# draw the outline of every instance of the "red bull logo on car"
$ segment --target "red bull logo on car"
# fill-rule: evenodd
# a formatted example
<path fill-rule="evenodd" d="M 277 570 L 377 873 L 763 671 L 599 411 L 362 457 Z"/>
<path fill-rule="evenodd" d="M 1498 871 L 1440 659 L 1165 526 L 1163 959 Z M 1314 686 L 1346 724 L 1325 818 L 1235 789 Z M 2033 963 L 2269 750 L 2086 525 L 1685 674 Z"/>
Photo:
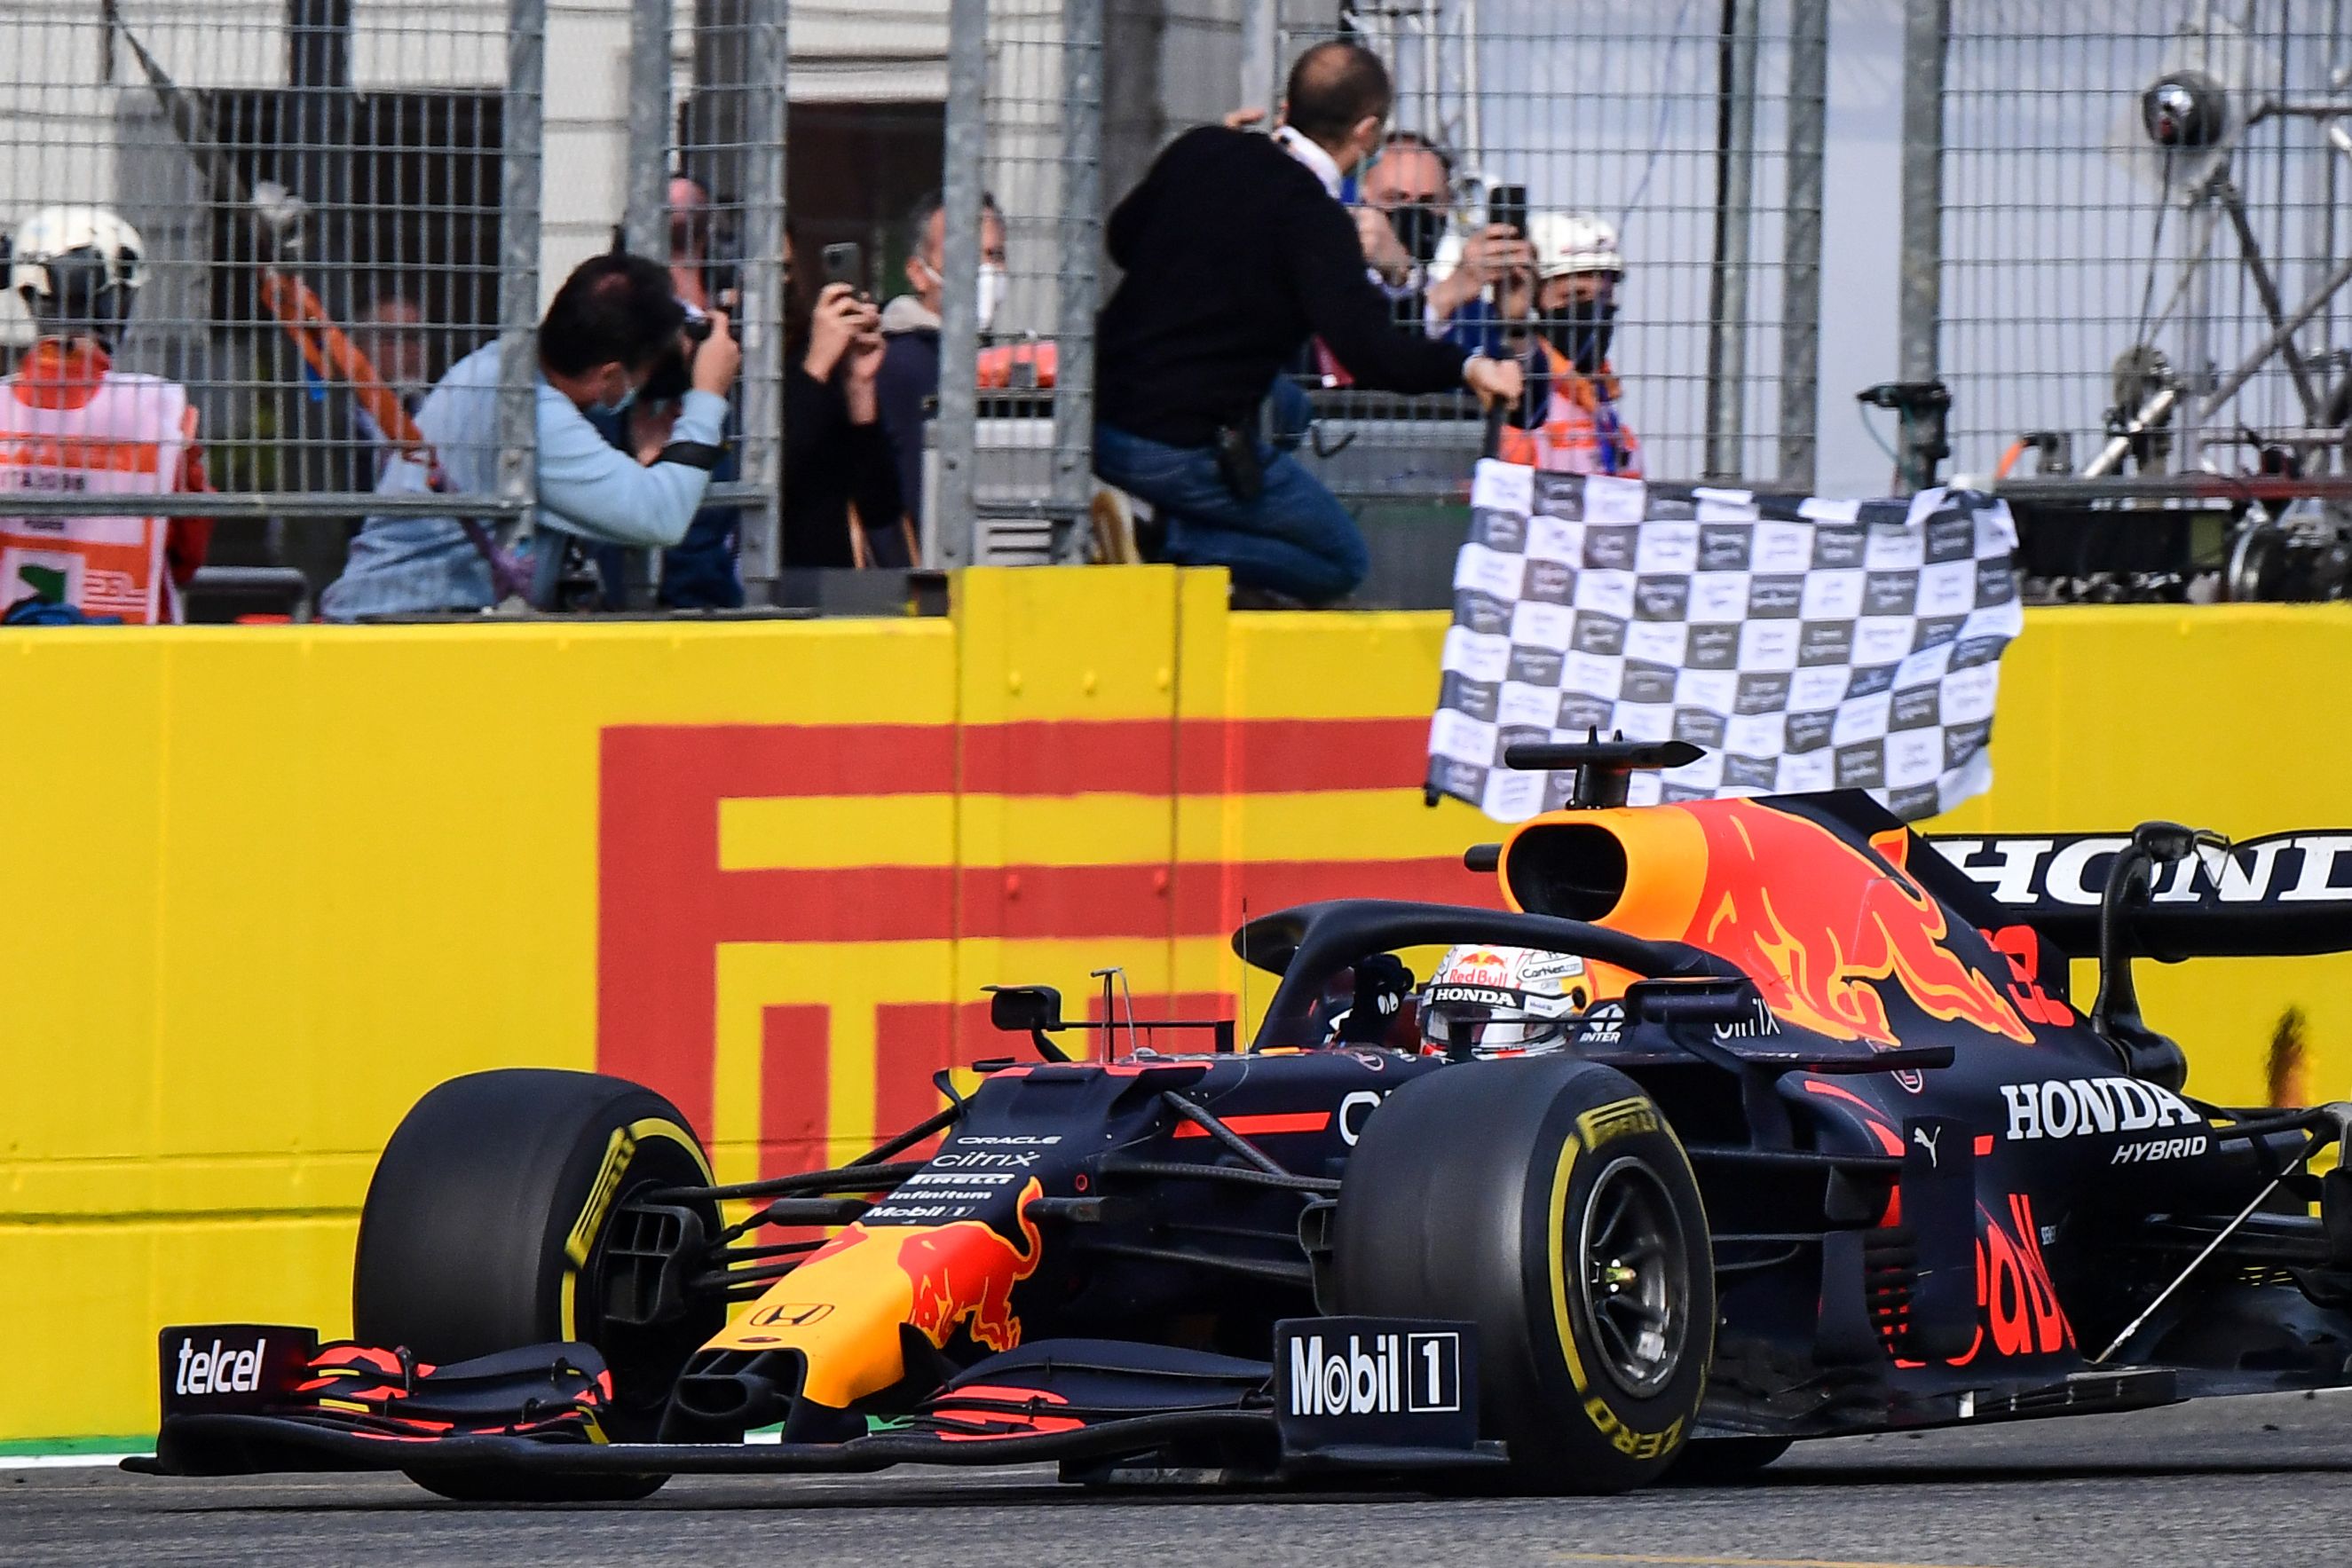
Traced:
<path fill-rule="evenodd" d="M 808 1356 L 803 1397 L 836 1409 L 896 1383 L 904 1374 L 899 1330 L 911 1326 L 941 1349 L 961 1330 L 987 1351 L 1005 1351 L 1021 1344 L 1024 1329 L 1012 1303 L 1015 1288 L 1034 1275 L 1043 1257 L 1040 1232 L 1028 1209 L 1044 1194 L 1040 1180 L 1029 1176 L 1013 1206 L 1020 1240 L 1009 1240 L 982 1219 L 910 1225 L 866 1219 L 854 1223 L 811 1254 L 785 1282 L 709 1342 L 710 1348 L 762 1349 L 791 1345 Z"/>
<path fill-rule="evenodd" d="M 1013 1287 L 1034 1275 L 1042 1255 L 1039 1230 L 1026 1210 L 1043 1191 L 1034 1176 L 1028 1180 L 1015 1206 L 1024 1245 L 1017 1248 L 982 1220 L 962 1220 L 911 1232 L 898 1241 L 898 1263 L 914 1283 L 908 1322 L 942 1348 L 961 1324 L 967 1325 L 972 1341 L 992 1351 L 1008 1351 L 1020 1344 L 1022 1327 L 1010 1304 Z"/>
<path fill-rule="evenodd" d="M 1023 1242 L 1017 1247 L 983 1220 L 966 1219 L 936 1225 L 872 1228 L 862 1222 L 851 1226 L 809 1257 L 801 1272 L 804 1278 L 819 1278 L 815 1265 L 831 1262 L 854 1249 L 889 1256 L 912 1286 L 903 1322 L 923 1333 L 934 1345 L 944 1347 L 961 1325 L 968 1328 L 973 1342 L 993 1351 L 1010 1350 L 1021 1343 L 1022 1324 L 1012 1310 L 1012 1291 L 1034 1274 L 1042 1255 L 1040 1232 L 1027 1209 L 1042 1194 L 1042 1183 L 1032 1176 L 1024 1187 L 1014 1206 Z"/>
<path fill-rule="evenodd" d="M 1952 952 L 1945 912 L 1905 869 L 1910 834 L 1899 831 L 1878 835 L 1866 853 L 1808 818 L 1737 799 L 1685 809 L 1704 833 L 1706 853 L 1701 893 L 1682 939 L 1731 960 L 1754 977 L 1771 1011 L 1792 1023 L 1836 1038 L 1897 1044 L 1879 984 L 1892 979 L 1921 1010 L 1938 1019 L 1963 1020 L 2025 1044 L 2034 1038 L 2016 1009 L 1987 977 Z"/>

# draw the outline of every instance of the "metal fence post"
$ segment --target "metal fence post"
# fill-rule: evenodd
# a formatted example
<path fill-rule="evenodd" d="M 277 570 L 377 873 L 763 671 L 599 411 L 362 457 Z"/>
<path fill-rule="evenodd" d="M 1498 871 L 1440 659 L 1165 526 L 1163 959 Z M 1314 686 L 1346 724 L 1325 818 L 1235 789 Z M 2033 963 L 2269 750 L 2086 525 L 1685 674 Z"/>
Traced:
<path fill-rule="evenodd" d="M 1903 74 L 1897 380 L 1906 382 L 1928 382 L 1937 378 L 1942 257 L 1943 94 L 1949 20 L 1949 0 L 1906 0 Z M 1906 419 L 1897 465 L 1906 482 L 1924 485 L 1934 463 L 1916 448 L 1926 427 Z"/>
<path fill-rule="evenodd" d="M 988 0 L 951 0 L 949 21 L 948 98 L 945 107 L 945 153 L 942 188 L 945 275 L 942 288 L 940 378 L 935 424 L 937 462 L 934 536 L 940 566 L 967 566 L 979 559 L 981 542 L 974 484 L 977 410 L 978 260 L 981 236 L 982 162 L 987 126 Z"/>
<path fill-rule="evenodd" d="M 500 368 L 498 428 L 498 492 L 500 499 L 528 507 L 536 501 L 536 328 L 539 313 L 546 0 L 509 0 L 508 78 L 502 121 L 499 313 Z"/>
<path fill-rule="evenodd" d="M 659 259 L 668 256 L 667 214 L 668 158 L 673 138 L 670 98 L 673 0 L 632 0 L 627 117 L 625 243 L 632 253 Z"/>
<path fill-rule="evenodd" d="M 1792 0 L 1788 98 L 1787 164 L 1781 302 L 1778 483 L 1788 488 L 1811 491 L 1815 482 L 1820 362 L 1821 287 L 1829 0 Z"/>
<path fill-rule="evenodd" d="M 356 99 L 352 89 L 352 7 L 349 0 L 286 0 L 287 123 L 280 130 L 289 154 L 283 177 L 316 215 L 309 245 L 314 261 L 325 264 L 316 275 L 321 305 L 337 319 L 351 320 L 361 305 L 347 272 L 334 264 L 351 254 Z M 329 402 L 298 394 L 280 398 L 277 410 L 286 430 L 296 437 L 289 455 L 299 486 L 323 491 L 357 483 L 331 444 L 340 409 Z"/>
<path fill-rule="evenodd" d="M 1752 232 L 1759 0 L 1724 0 L 1717 151 L 1717 186 L 1714 268 L 1710 279 L 1708 384 L 1705 470 L 1709 478 L 1736 478 L 1742 473 L 1750 254 Z"/>
<path fill-rule="evenodd" d="M 1275 110 L 1278 64 L 1280 10 L 1279 0 L 1241 0 L 1239 28 L 1241 49 L 1235 108 L 1263 108 L 1270 117 Z"/>
<path fill-rule="evenodd" d="M 1064 148 L 1059 239 L 1053 491 L 1057 525 L 1055 559 L 1084 560 L 1088 531 L 1077 522 L 1086 517 L 1093 490 L 1094 340 L 1101 246 L 1104 0 L 1065 0 L 1063 11 Z"/>
<path fill-rule="evenodd" d="M 783 340 L 786 310 L 782 271 L 786 169 L 788 0 L 743 0 L 744 76 L 740 245 L 741 314 L 741 481 L 752 497 L 739 516 L 739 559 L 748 603 L 770 602 L 782 570 L 781 517 L 783 477 Z"/>

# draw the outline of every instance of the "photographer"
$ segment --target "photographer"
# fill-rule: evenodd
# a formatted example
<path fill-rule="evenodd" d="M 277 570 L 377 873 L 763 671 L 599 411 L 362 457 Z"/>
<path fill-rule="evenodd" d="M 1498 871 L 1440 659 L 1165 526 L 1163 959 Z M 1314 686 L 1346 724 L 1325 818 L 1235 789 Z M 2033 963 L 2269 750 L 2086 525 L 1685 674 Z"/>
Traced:
<path fill-rule="evenodd" d="M 1176 564 L 1228 566 L 1236 589 L 1326 603 L 1352 591 L 1370 569 L 1366 547 L 1351 514 L 1294 458 L 1258 438 L 1262 407 L 1277 371 L 1318 336 L 1361 387 L 1411 393 L 1444 392 L 1465 384 L 1485 398 L 1516 402 L 1521 392 L 1520 368 L 1395 325 L 1390 301 L 1371 280 L 1356 221 L 1339 199 L 1343 179 L 1381 147 L 1392 89 L 1379 57 L 1353 43 L 1322 43 L 1301 54 L 1289 77 L 1284 125 L 1270 138 L 1220 126 L 1197 129 L 1176 139 L 1108 219 L 1107 248 L 1125 277 L 1099 318 L 1096 473 L 1108 483 L 1154 506 L 1165 530 L 1160 553 Z"/>
<path fill-rule="evenodd" d="M 1402 322 L 1424 325 L 1433 335 L 1443 334 L 1447 322 L 1486 287 L 1513 271 L 1531 266 L 1531 251 L 1517 227 L 1489 222 L 1463 240 L 1449 233 L 1454 207 L 1453 166 L 1450 155 L 1432 140 L 1408 129 L 1389 131 L 1380 156 L 1360 180 L 1357 224 L 1367 261 Z"/>
<path fill-rule="evenodd" d="M 723 316 L 710 317 L 712 329 L 694 343 L 667 267 L 642 257 L 614 252 L 583 262 L 559 289 L 539 328 L 536 418 L 538 527 L 608 542 L 667 547 L 683 538 L 720 454 L 727 400 L 742 356 Z M 499 603 L 505 569 L 484 533 L 450 517 L 371 517 L 352 544 L 346 570 L 322 596 L 321 612 L 329 620 L 485 609 Z M 425 399 L 416 421 L 436 460 L 406 454 L 388 464 L 378 494 L 491 494 L 497 486 L 499 346 L 495 340 L 457 362 Z M 677 414 L 632 425 L 635 453 L 613 448 L 589 421 L 589 410 L 617 415 L 642 396 L 651 402 L 678 399 Z"/>
<path fill-rule="evenodd" d="M 655 601 L 665 610 L 740 609 L 745 598 L 739 573 L 740 508 L 729 505 L 704 507 L 697 512 L 682 541 L 659 553 Z M 692 319 L 715 308 L 733 312 L 739 294 L 734 267 L 724 260 L 707 189 L 698 181 L 681 174 L 670 180 L 667 192 L 669 271 L 676 297 L 689 308 L 689 334 L 700 331 Z M 593 422 L 612 444 L 630 452 L 646 445 L 652 423 L 677 411 L 668 404 L 641 397 L 623 416 L 591 415 Z M 629 609 L 629 552 L 609 544 L 594 552 L 605 610 Z M 740 420 L 731 409 L 726 426 L 725 454 L 711 471 L 711 483 L 722 485 L 740 479 Z"/>
<path fill-rule="evenodd" d="M 786 303 L 782 559 L 791 568 L 912 565 L 912 551 L 893 453 L 880 420 L 877 383 L 886 349 L 876 306 L 851 283 L 837 279 L 824 283 L 812 308 L 803 308 L 794 268 L 793 230 L 787 225 L 784 259 Z"/>

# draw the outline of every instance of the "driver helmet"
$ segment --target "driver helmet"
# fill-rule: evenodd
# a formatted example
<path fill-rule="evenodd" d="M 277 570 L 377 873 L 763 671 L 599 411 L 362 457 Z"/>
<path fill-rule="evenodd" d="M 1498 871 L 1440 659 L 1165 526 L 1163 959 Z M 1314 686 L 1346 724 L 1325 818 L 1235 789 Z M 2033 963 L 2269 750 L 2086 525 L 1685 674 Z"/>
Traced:
<path fill-rule="evenodd" d="M 1457 1059 L 1539 1054 L 1561 1049 L 1591 998 L 1583 960 L 1578 956 L 1519 947 L 1466 944 L 1449 950 L 1422 994 L 1418 1016 L 1426 1048 Z"/>
<path fill-rule="evenodd" d="M 0 271 L 45 333 L 91 335 L 110 348 L 130 319 L 142 274 L 145 246 L 136 229 L 112 211 L 94 205 L 70 204 L 41 208 L 24 218 L 0 243 Z"/>

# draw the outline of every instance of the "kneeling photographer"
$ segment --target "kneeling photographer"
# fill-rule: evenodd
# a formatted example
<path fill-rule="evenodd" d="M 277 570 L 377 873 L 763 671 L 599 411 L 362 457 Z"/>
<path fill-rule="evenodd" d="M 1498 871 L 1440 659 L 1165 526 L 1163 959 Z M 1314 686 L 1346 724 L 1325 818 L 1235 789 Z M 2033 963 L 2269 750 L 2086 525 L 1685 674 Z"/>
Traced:
<path fill-rule="evenodd" d="M 538 527 L 604 542 L 642 546 L 672 546 L 684 537 L 721 453 L 729 392 L 740 369 L 741 352 L 723 315 L 712 314 L 698 339 L 688 336 L 688 309 L 675 298 L 669 270 L 647 258 L 613 252 L 584 261 L 561 287 L 540 325 L 536 407 Z M 345 570 L 322 597 L 322 614 L 334 621 L 490 608 L 516 589 L 516 568 L 499 556 L 483 528 L 452 517 L 382 516 L 369 518 L 353 542 Z M 491 494 L 496 483 L 499 350 L 494 340 L 456 363 L 425 399 L 416 420 L 438 463 L 410 454 L 387 464 L 378 494 Z M 630 423 L 631 451 L 617 450 L 598 432 L 589 413 L 619 414 L 643 398 L 651 406 L 675 397 L 676 412 Z"/>

